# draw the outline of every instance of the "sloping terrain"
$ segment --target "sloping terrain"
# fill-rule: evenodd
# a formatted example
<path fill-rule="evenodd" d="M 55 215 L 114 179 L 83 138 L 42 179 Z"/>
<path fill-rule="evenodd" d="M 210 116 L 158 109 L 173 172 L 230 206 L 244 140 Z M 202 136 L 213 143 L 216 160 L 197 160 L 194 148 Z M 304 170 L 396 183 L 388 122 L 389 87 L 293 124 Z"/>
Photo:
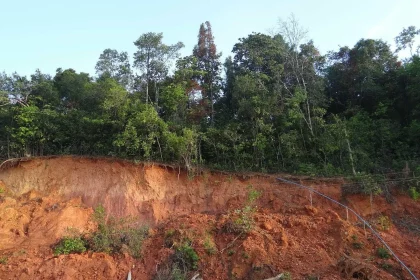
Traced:
<path fill-rule="evenodd" d="M 153 279 L 164 266 L 174 251 L 167 239 L 188 238 L 200 257 L 198 271 L 204 279 L 265 279 L 286 271 L 291 273 L 294 279 L 371 279 L 410 279 L 408 274 L 393 260 L 385 260 L 378 257 L 375 251 L 381 246 L 373 236 L 360 225 L 351 214 L 348 221 L 344 210 L 314 194 L 311 207 L 308 190 L 278 182 L 275 177 L 258 174 L 225 174 L 207 171 L 195 176 L 188 175 L 184 170 L 167 166 L 148 164 L 139 164 L 113 159 L 94 159 L 74 157 L 58 157 L 54 158 L 42 158 L 19 162 L 0 170 L 0 187 L 3 191 L 0 202 L 0 279 L 125 279 L 130 268 L 134 279 Z M 150 226 L 148 238 L 144 241 L 141 258 L 135 259 L 125 253 L 113 255 L 89 252 L 78 254 L 54 256 L 52 248 L 70 227 L 85 232 L 92 232 L 97 226 L 92 220 L 93 208 L 102 204 L 110 216 L 122 217 L 129 216 Z M 381 236 L 416 275 L 420 275 L 420 240 L 418 220 L 420 205 L 404 194 L 394 193 L 394 203 L 390 204 L 381 197 L 376 197 L 371 205 L 368 197 L 356 195 L 346 197 L 344 202 L 374 223 L 381 217 L 393 217 L 388 229 L 380 232 Z M 226 229 L 232 213 L 246 205 L 250 188 L 257 190 L 261 195 L 256 201 L 257 209 L 253 217 L 253 226 L 248 233 L 238 234 Z M 312 187 L 337 200 L 341 200 L 341 180 L 313 180 L 309 179 L 299 179 L 304 184 Z"/>

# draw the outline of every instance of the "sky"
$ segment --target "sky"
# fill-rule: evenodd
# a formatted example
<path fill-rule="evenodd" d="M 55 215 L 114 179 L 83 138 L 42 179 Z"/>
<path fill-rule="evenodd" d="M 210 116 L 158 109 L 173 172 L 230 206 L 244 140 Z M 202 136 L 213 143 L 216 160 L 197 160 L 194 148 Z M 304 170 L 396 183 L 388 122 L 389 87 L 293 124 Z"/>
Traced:
<path fill-rule="evenodd" d="M 332 0 L 223 0 L 202 1 L 180 0 L 164 1 L 120 0 L 116 1 L 100 0 L 72 0 L 68 1 L 46 0 L 0 0 L 0 72 L 4 71 L 9 74 L 15 71 L 22 75 L 30 75 L 38 68 L 44 73 L 54 75 L 57 68 L 72 68 L 79 72 L 85 72 L 95 75 L 95 65 L 102 51 L 107 48 L 128 52 L 131 58 L 136 49 L 133 43 L 141 34 L 148 32 L 162 32 L 164 44 L 173 44 L 181 40 L 186 46 L 181 52 L 181 56 L 190 55 L 196 42 L 200 24 L 206 21 L 210 21 L 218 50 L 222 52 L 224 57 L 230 55 L 233 46 L 239 39 L 255 32 L 267 33 L 276 26 L 279 18 L 286 19 L 292 14 L 297 18 L 301 26 L 308 30 L 308 38 L 312 39 L 322 53 L 332 50 L 337 50 L 341 46 L 352 46 L 362 38 L 382 39 L 391 43 L 404 27 L 413 25 L 420 29 L 420 0 L 354 0 L 350 1 Z"/>

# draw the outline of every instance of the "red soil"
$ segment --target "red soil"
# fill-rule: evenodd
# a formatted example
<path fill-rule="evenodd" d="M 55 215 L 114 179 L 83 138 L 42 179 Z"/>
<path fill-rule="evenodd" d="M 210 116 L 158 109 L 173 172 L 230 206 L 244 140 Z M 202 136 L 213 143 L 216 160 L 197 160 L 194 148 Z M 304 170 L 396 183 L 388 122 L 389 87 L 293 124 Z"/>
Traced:
<path fill-rule="evenodd" d="M 200 258 L 198 271 L 204 279 L 265 279 L 286 271 L 290 272 L 294 279 L 305 279 L 309 276 L 318 276 L 322 279 L 350 279 L 359 272 L 368 272 L 370 279 L 410 279 L 408 274 L 402 270 L 395 260 L 381 260 L 374 254 L 380 245 L 374 237 L 357 225 L 355 217 L 350 215 L 348 222 L 344 210 L 320 197 L 313 195 L 313 206 L 310 206 L 308 191 L 295 186 L 277 182 L 276 177 L 257 174 L 224 174 L 208 171 L 192 178 L 185 171 L 175 168 L 149 164 L 137 164 L 116 160 L 62 157 L 26 161 L 0 171 L 0 188 L 4 190 L 0 202 L 0 279 L 125 279 L 130 268 L 134 279 L 153 279 L 157 269 L 163 266 L 174 250 L 165 246 L 168 231 L 190 239 Z M 143 244 L 142 258 L 134 259 L 127 254 L 111 255 L 89 252 L 82 254 L 54 256 L 51 248 L 64 235 L 69 227 L 78 229 L 82 232 L 92 232 L 96 226 L 91 219 L 93 208 L 100 204 L 104 205 L 110 215 L 123 217 L 129 215 L 151 226 L 150 234 Z M 407 217 L 414 221 L 419 217 L 420 203 L 416 203 L 404 194 L 394 194 L 395 202 L 389 205 L 383 197 L 375 197 L 372 206 L 368 198 L 359 195 L 346 197 L 346 204 L 374 222 L 380 214 L 398 218 Z M 395 222 L 388 230 L 380 232 L 381 236 L 416 275 L 420 275 L 420 235 L 398 226 Z M 227 232 L 224 228 L 233 210 L 242 208 L 246 202 L 249 185 L 263 194 L 257 201 L 258 209 L 254 217 L 255 227 L 247 234 L 240 235 Z M 301 179 L 303 184 L 310 186 L 340 201 L 342 180 L 307 180 Z M 205 243 L 210 239 L 218 251 L 208 254 Z M 354 247 L 354 236 L 365 245 L 360 250 Z M 390 271 L 383 270 L 383 262 L 391 265 Z"/>

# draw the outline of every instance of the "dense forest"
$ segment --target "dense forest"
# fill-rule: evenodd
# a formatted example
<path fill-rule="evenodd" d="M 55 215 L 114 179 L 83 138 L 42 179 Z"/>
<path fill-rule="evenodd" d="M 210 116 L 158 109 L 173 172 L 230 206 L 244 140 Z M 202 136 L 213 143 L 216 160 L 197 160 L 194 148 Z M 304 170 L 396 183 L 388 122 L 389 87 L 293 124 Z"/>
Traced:
<path fill-rule="evenodd" d="M 391 49 L 390 44 L 381 40 L 361 39 L 352 47 L 345 46 L 322 55 L 294 18 L 280 22 L 272 34 L 253 33 L 241 39 L 233 46 L 232 55 L 221 61 L 210 23 L 206 22 L 200 26 L 197 43 L 191 55 L 184 57 L 178 55 L 184 43 L 166 44 L 162 33 L 144 33 L 134 43 L 138 50 L 131 56 L 126 52 L 106 48 L 97 61 L 95 77 L 69 69 L 57 69 L 54 77 L 37 71 L 28 78 L 17 73 L 0 73 L 0 159 L 13 157 L 68 154 L 105 156 L 180 164 L 190 169 L 200 165 L 224 170 L 276 172 L 282 171 L 309 174 L 329 175 L 386 172 L 400 170 L 407 165 L 413 170 L 420 166 L 420 49 L 415 43 L 420 31 L 411 25 L 395 37 L 396 50 Z M 400 51 L 410 53 L 409 57 L 399 58 Z"/>

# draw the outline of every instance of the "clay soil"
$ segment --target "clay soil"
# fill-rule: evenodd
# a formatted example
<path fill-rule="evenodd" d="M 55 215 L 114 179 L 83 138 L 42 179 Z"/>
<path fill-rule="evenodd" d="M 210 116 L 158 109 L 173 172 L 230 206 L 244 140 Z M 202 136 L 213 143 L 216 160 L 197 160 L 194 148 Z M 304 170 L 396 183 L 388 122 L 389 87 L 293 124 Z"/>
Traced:
<path fill-rule="evenodd" d="M 274 175 L 252 174 L 232 174 L 204 171 L 194 176 L 181 169 L 154 164 L 136 163 L 112 159 L 95 159 L 72 157 L 41 158 L 18 162 L 0 169 L 0 279 L 126 279 L 128 271 L 132 271 L 133 279 L 154 279 L 158 271 L 165 267 L 174 251 L 168 244 L 168 232 L 175 236 L 189 239 L 200 258 L 197 272 L 204 279 L 266 279 L 287 271 L 295 279 L 412 279 L 394 259 L 380 259 L 375 252 L 382 244 L 350 213 L 348 220 L 344 209 L 314 194 L 312 204 L 307 190 L 278 181 Z M 381 196 L 375 196 L 371 205 L 369 198 L 361 195 L 341 196 L 342 179 L 296 178 L 284 175 L 279 175 L 312 187 L 354 209 L 370 222 L 397 255 L 416 275 L 420 277 L 420 204 L 401 191 L 396 191 L 392 194 L 394 201 L 390 204 Z M 89 251 L 85 253 L 54 256 L 52 248 L 72 228 L 88 234 L 97 228 L 92 219 L 93 209 L 100 204 L 104 206 L 109 216 L 120 217 L 130 216 L 151 228 L 143 245 L 140 258 L 136 259 L 125 253 L 111 255 Z M 262 194 L 257 200 L 252 229 L 248 233 L 240 234 L 226 230 L 233 213 L 246 205 L 250 187 Z M 391 221 L 385 230 L 377 221 L 386 216 Z M 208 244 L 212 244 L 213 250 L 209 251 Z"/>

